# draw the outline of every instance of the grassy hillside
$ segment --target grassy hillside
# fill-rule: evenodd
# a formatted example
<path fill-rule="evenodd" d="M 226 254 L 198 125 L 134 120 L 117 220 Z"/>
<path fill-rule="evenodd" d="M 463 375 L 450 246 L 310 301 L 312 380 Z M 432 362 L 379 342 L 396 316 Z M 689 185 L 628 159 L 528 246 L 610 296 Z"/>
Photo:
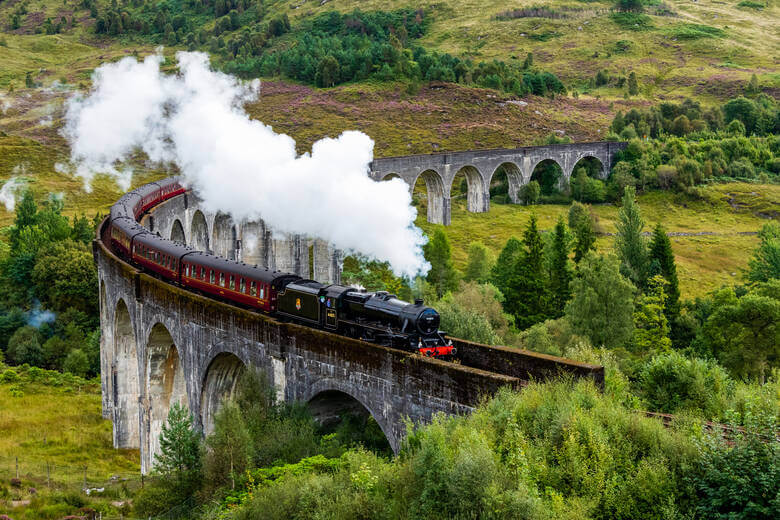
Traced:
<path fill-rule="evenodd" d="M 112 443 L 112 425 L 101 417 L 100 383 L 85 381 L 72 375 L 37 369 L 17 369 L 13 371 L 17 376 L 8 375 L 9 370 L 0 363 L 0 446 L 0 514 L 7 513 L 13 518 L 60 518 L 86 507 L 115 514 L 120 503 L 128 496 L 127 489 L 135 489 L 139 484 L 138 450 L 114 450 Z M 105 487 L 104 493 L 87 497 L 81 490 L 86 476 L 87 487 Z M 14 486 L 11 479 L 16 477 L 17 461 L 20 486 Z M 49 478 L 47 482 L 47 463 Z"/>
<path fill-rule="evenodd" d="M 425 47 L 478 60 L 523 60 L 527 52 L 534 52 L 534 62 L 557 74 L 570 86 L 585 89 L 585 83 L 601 69 L 624 74 L 634 70 L 639 77 L 643 97 L 658 99 L 686 95 L 707 98 L 727 97 L 739 92 L 752 73 L 756 73 L 775 94 L 780 86 L 777 70 L 780 35 L 776 27 L 780 6 L 775 0 L 752 2 L 705 0 L 694 2 L 679 0 L 645 2 L 645 17 L 635 18 L 616 15 L 610 11 L 615 2 L 562 0 L 538 1 L 476 0 L 441 1 L 425 0 L 412 4 L 404 0 L 332 0 L 327 2 L 291 0 L 271 3 L 269 9 L 278 12 L 288 12 L 292 22 L 325 10 L 341 11 L 381 9 L 390 10 L 411 5 L 433 13 L 434 21 L 420 43 Z M 496 19 L 500 15 L 516 9 L 540 6 L 546 8 L 543 12 L 512 19 Z M 606 88 L 598 93 L 607 96 L 622 96 L 622 91 Z"/>
<path fill-rule="evenodd" d="M 705 199 L 697 200 L 667 192 L 653 192 L 642 195 L 638 198 L 646 225 L 645 231 L 651 232 L 656 223 L 661 222 L 668 232 L 676 234 L 671 239 L 677 261 L 681 290 L 683 298 L 693 298 L 725 284 L 741 283 L 742 269 L 747 268 L 747 261 L 758 241 L 755 233 L 764 222 L 758 215 L 777 211 L 780 207 L 780 187 L 734 183 L 709 186 L 703 191 Z M 489 213 L 478 214 L 466 212 L 464 199 L 453 199 L 452 225 L 444 228 L 452 244 L 455 266 L 461 269 L 465 267 L 468 246 L 471 241 L 482 242 L 497 255 L 509 237 L 514 236 L 520 238 L 531 214 L 537 214 L 541 230 L 552 230 L 559 216 L 567 217 L 569 207 L 564 205 L 540 205 L 531 207 L 493 204 Z M 603 234 L 597 241 L 598 250 L 605 251 L 613 248 L 615 225 L 619 208 L 611 203 L 591 206 Z M 430 233 L 435 227 L 419 217 L 416 224 Z"/>

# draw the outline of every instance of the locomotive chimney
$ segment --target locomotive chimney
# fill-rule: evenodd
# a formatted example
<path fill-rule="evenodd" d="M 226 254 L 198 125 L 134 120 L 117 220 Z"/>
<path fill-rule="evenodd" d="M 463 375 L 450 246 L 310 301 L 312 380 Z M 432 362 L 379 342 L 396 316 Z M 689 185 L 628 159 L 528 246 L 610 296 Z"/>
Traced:
<path fill-rule="evenodd" d="M 415 298 L 414 304 L 418 306 L 422 306 L 424 302 L 422 298 L 417 298 L 416 300 Z"/>

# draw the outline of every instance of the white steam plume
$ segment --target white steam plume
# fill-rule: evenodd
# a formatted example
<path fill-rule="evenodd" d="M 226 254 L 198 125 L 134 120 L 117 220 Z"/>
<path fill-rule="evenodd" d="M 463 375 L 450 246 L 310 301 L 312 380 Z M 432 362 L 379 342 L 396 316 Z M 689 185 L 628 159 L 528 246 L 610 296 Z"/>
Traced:
<path fill-rule="evenodd" d="M 16 202 L 16 197 L 21 188 L 26 185 L 26 181 L 15 176 L 13 176 L 4 183 L 0 189 L 0 203 L 5 206 L 6 211 L 10 212 L 14 211 Z M 17 172 L 21 173 L 19 166 L 15 167 L 13 172 L 16 174 Z"/>
<path fill-rule="evenodd" d="M 177 53 L 180 75 L 165 75 L 160 72 L 161 55 L 151 56 L 139 63 L 133 57 L 98 67 L 93 78 L 94 90 L 86 97 L 75 97 L 68 102 L 65 133 L 71 143 L 71 159 L 87 186 L 95 174 L 103 171 L 115 176 L 127 175 L 127 169 L 117 166 L 140 147 L 153 161 L 176 163 L 188 183 L 200 194 L 207 209 L 224 211 L 239 219 L 263 219 L 274 231 L 303 234 L 327 240 L 338 248 L 360 252 L 390 263 L 395 273 L 412 276 L 428 268 L 420 250 L 426 238 L 414 224 L 416 215 L 406 183 L 399 179 L 376 183 L 368 175 L 368 166 L 373 154 L 373 141 L 363 133 L 348 130 L 337 138 L 326 138 L 314 143 L 311 153 L 297 156 L 294 140 L 249 117 L 241 105 L 257 98 L 260 83 L 242 84 L 233 77 L 211 70 L 205 53 Z"/>

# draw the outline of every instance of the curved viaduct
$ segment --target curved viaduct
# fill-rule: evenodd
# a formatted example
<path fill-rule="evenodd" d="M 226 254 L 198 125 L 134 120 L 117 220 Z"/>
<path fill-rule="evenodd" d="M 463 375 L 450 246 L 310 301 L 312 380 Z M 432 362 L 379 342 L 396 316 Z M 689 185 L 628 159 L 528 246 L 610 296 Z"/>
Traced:
<path fill-rule="evenodd" d="M 596 158 L 601 164 L 600 178 L 607 179 L 615 154 L 627 146 L 627 142 L 590 142 L 526 147 L 511 149 L 482 150 L 381 158 L 375 159 L 370 166 L 372 179 L 382 180 L 395 175 L 404 180 L 412 191 L 420 176 L 424 180 L 428 197 L 427 218 L 429 222 L 447 225 L 451 224 L 451 188 L 457 174 L 464 173 L 468 187 L 467 208 L 469 212 L 485 212 L 489 210 L 491 181 L 501 167 L 506 174 L 511 202 L 518 203 L 520 188 L 529 182 L 536 167 L 543 161 L 552 161 L 559 165 L 562 171 L 561 186 L 567 186 L 577 163 L 586 158 Z"/>
<path fill-rule="evenodd" d="M 415 423 L 428 422 L 434 413 L 461 414 L 470 412 L 484 396 L 494 394 L 502 385 L 520 389 L 530 378 L 540 379 L 563 372 L 592 379 L 603 386 L 604 368 L 506 347 L 492 347 L 456 340 L 461 363 L 445 362 L 288 323 L 203 296 L 148 275 L 114 255 L 101 238 L 105 221 L 93 243 L 99 278 L 101 329 L 101 372 L 103 415 L 113 421 L 114 447 L 140 449 L 142 472 L 149 472 L 159 448 L 158 437 L 172 403 L 179 402 L 191 409 L 197 428 L 208 434 L 220 402 L 234 393 L 240 373 L 250 366 L 265 372 L 282 400 L 308 402 L 316 418 L 327 418 L 358 407 L 373 416 L 396 453 L 400 447 L 408 419 Z M 303 273 L 311 264 L 320 280 L 338 279 L 338 252 L 320 243 L 321 263 L 314 254 L 305 268 L 302 253 L 296 261 L 296 244 L 304 243 L 301 237 L 274 238 L 259 224 L 222 225 L 230 220 L 200 210 L 192 193 L 186 193 L 156 207 L 141 222 L 164 236 L 225 254 L 224 246 L 215 243 L 226 228 L 231 240 L 248 240 L 257 228 L 263 245 L 233 247 L 236 257 L 266 259 L 281 268 L 297 267 Z M 316 240 L 308 251 L 316 250 Z"/>

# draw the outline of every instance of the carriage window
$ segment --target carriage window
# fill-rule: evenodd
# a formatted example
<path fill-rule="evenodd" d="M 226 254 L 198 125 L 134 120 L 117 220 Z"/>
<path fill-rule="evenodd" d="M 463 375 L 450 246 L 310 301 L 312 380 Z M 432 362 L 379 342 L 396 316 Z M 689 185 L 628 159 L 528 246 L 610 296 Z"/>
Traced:
<path fill-rule="evenodd" d="M 225 287 L 225 277 L 224 273 L 220 273 L 219 276 L 219 285 L 223 287 Z"/>
<path fill-rule="evenodd" d="M 215 274 L 214 270 L 210 270 L 210 283 L 213 284 L 215 283 Z"/>
<path fill-rule="evenodd" d="M 234 275 L 230 275 L 229 280 L 229 289 L 234 290 L 235 290 L 235 279 Z"/>
<path fill-rule="evenodd" d="M 254 297 L 257 296 L 257 285 L 255 281 L 251 281 L 250 288 L 250 295 Z"/>
<path fill-rule="evenodd" d="M 240 280 L 240 289 L 239 287 L 240 292 L 245 293 L 246 293 L 246 283 L 243 277 Z"/>
<path fill-rule="evenodd" d="M 185 264 L 185 276 L 189 277 L 190 273 L 190 266 L 187 264 Z"/>
<path fill-rule="evenodd" d="M 159 252 L 155 252 L 154 254 L 154 258 L 157 263 L 159 264 L 160 262 L 160 254 Z"/>
<path fill-rule="evenodd" d="M 201 279 L 205 281 L 206 277 L 206 271 L 205 267 L 201 267 L 200 271 L 201 275 Z"/>
<path fill-rule="evenodd" d="M 260 298 L 264 298 L 264 288 L 261 288 L 260 291 Z"/>

